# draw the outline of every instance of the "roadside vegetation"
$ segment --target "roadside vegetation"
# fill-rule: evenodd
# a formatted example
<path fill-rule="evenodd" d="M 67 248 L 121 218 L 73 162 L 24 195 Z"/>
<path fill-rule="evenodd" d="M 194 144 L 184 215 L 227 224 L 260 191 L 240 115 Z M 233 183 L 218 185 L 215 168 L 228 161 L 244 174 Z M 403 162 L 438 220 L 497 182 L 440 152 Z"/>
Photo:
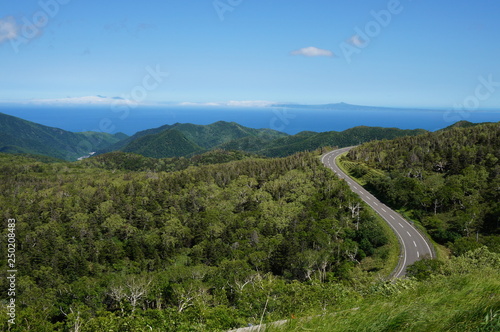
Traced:
<path fill-rule="evenodd" d="M 362 294 L 357 301 L 336 306 L 323 313 L 311 318 L 291 319 L 284 326 L 266 329 L 266 331 L 323 331 L 328 332 L 367 331 L 477 331 L 492 332 L 500 330 L 500 255 L 488 251 L 485 246 L 439 264 L 432 264 L 434 268 L 424 270 L 423 265 L 429 265 L 429 261 L 424 261 L 414 270 L 413 279 L 403 279 L 393 283 L 382 282 L 370 284 L 358 291 Z"/>
<path fill-rule="evenodd" d="M 449 248 L 455 256 L 485 245 L 492 251 L 500 253 L 500 123 L 469 126 L 456 126 L 445 130 L 413 137 L 404 137 L 389 141 L 385 140 L 367 143 L 350 151 L 341 162 L 347 170 L 379 198 L 392 207 L 398 209 L 409 218 L 417 221 L 423 226 L 436 242 Z"/>

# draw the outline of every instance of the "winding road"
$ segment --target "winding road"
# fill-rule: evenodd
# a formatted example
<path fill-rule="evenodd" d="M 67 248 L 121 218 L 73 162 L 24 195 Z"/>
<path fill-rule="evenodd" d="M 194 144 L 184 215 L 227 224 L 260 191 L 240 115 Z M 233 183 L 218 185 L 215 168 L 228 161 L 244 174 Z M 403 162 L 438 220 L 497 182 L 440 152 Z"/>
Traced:
<path fill-rule="evenodd" d="M 339 168 L 336 163 L 336 158 L 354 147 L 347 147 L 330 152 L 323 155 L 321 160 L 324 165 L 333 170 L 340 178 L 345 180 L 353 192 L 359 195 L 362 200 L 374 210 L 389 224 L 396 234 L 402 247 L 400 260 L 398 265 L 393 273 L 394 278 L 404 277 L 406 273 L 406 268 L 418 260 L 426 256 L 433 258 L 432 244 L 409 222 L 400 215 L 382 203 L 380 201 L 352 179 Z"/>

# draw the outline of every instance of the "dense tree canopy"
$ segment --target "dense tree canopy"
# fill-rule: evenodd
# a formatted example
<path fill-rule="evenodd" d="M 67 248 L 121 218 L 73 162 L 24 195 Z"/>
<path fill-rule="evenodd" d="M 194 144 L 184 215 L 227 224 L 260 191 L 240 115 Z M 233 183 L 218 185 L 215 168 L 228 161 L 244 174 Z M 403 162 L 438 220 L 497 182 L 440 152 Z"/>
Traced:
<path fill-rule="evenodd" d="M 381 260 L 379 266 L 370 265 L 374 272 L 381 268 L 387 255 L 387 234 L 368 209 L 361 209 L 359 217 L 352 214 L 349 207 L 361 203 L 345 183 L 321 165 L 317 155 L 304 153 L 281 159 L 264 159 L 248 158 L 228 163 L 191 167 L 175 172 L 157 171 L 147 158 L 137 161 L 143 171 L 132 171 L 134 164 L 124 167 L 113 167 L 113 162 L 134 155 L 119 154 L 110 159 L 91 159 L 76 163 L 43 163 L 30 158 L 0 154 L 2 217 L 17 219 L 17 266 L 18 270 L 17 321 L 14 331 L 98 330 L 138 331 L 149 326 L 170 331 L 224 329 L 258 322 L 264 314 L 272 319 L 286 317 L 295 312 L 325 307 L 338 301 L 351 292 L 340 283 L 350 281 L 354 267 L 365 260 Z M 2 289 L 8 288 L 7 281 L 2 279 Z"/>
<path fill-rule="evenodd" d="M 353 163 L 349 165 L 354 174 L 367 182 L 367 186 L 390 204 L 409 211 L 415 218 L 419 219 L 436 241 L 444 244 L 448 243 L 455 254 L 461 254 L 484 244 L 496 251 L 500 251 L 500 124 L 492 123 L 473 126 L 457 127 L 419 136 L 399 138 L 391 141 L 382 141 L 367 143 L 350 151 L 346 159 Z"/>

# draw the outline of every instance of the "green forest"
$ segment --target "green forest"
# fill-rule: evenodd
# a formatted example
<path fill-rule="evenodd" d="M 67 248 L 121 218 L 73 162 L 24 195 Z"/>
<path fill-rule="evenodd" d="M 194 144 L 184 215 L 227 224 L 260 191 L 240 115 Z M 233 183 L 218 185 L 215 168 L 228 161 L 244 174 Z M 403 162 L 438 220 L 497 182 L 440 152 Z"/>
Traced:
<path fill-rule="evenodd" d="M 17 324 L 12 331 L 70 331 L 80 325 L 79 331 L 138 331 L 148 325 L 166 331 L 225 329 L 276 319 L 328 307 L 350 292 L 341 285 L 359 278 L 374 278 L 388 275 L 396 262 L 387 264 L 395 243 L 390 243 L 392 235 L 385 225 L 367 209 L 362 209 L 359 219 L 351 213 L 350 207 L 361 202 L 332 172 L 322 166 L 316 154 L 302 153 L 282 159 L 261 159 L 250 157 L 228 163 L 189 167 L 180 171 L 131 171 L 104 165 L 94 158 L 74 163 L 44 163 L 31 158 L 0 154 L 2 218 L 17 220 L 17 265 L 20 272 L 17 282 Z M 2 279 L 2 289 L 8 288 L 7 279 Z"/>
<path fill-rule="evenodd" d="M 487 246 L 493 251 L 500 253 L 500 123 L 475 125 L 463 123 L 448 129 L 417 136 L 370 142 L 351 150 L 346 157 L 345 161 L 352 175 L 362 180 L 366 187 L 390 205 L 403 211 L 407 216 L 420 222 L 437 243 L 449 246 L 454 254 L 459 255 L 483 245 Z"/>

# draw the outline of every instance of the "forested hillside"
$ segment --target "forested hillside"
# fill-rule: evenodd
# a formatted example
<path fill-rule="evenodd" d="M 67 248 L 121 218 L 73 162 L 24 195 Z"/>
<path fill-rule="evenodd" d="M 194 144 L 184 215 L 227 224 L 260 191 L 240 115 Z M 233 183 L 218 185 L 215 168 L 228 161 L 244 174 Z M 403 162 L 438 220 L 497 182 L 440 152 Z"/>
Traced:
<path fill-rule="evenodd" d="M 292 136 L 278 139 L 271 142 L 256 152 L 270 157 L 281 157 L 302 151 L 313 151 L 316 149 L 324 147 L 344 147 L 356 145 L 374 140 L 389 139 L 405 136 L 413 136 L 422 134 L 428 131 L 420 129 L 410 130 L 404 130 L 396 128 L 387 128 L 359 126 L 340 132 L 333 131 L 320 133 L 305 132 Z"/>
<path fill-rule="evenodd" d="M 162 158 L 188 156 L 197 153 L 201 153 L 208 150 L 217 149 L 222 145 L 232 141 L 247 138 L 254 138 L 266 143 L 278 138 L 288 136 L 287 134 L 268 129 L 256 129 L 245 127 L 233 122 L 219 121 L 209 125 L 198 125 L 187 123 L 178 123 L 171 125 L 167 125 L 139 132 L 127 139 L 105 149 L 100 150 L 99 153 L 103 153 L 115 151 L 120 151 L 137 153 L 149 157 Z"/>
<path fill-rule="evenodd" d="M 8 115 L 0 113 L 0 152 L 18 154 L 37 154 L 71 161 L 95 151 L 105 148 L 118 142 L 127 135 L 120 133 L 113 135 L 106 133 L 93 132 L 75 133 L 56 128 L 45 126 Z"/>
<path fill-rule="evenodd" d="M 164 126 L 140 132 L 133 136 L 114 145 L 100 151 L 102 153 L 113 151 L 120 151 L 136 153 L 147 157 L 162 158 L 188 156 L 216 149 L 244 151 L 270 157 L 285 157 L 298 152 L 313 151 L 319 148 L 332 146 L 337 147 L 344 147 L 381 139 L 390 139 L 403 136 L 413 136 L 428 132 L 420 129 L 414 130 L 403 130 L 395 128 L 366 127 L 362 126 L 349 129 L 342 132 L 331 131 L 322 133 L 310 132 L 302 132 L 295 135 L 289 135 L 268 129 L 254 129 L 245 127 L 238 124 L 220 121 L 209 125 L 178 124 Z"/>
<path fill-rule="evenodd" d="M 456 255 L 484 244 L 492 250 L 500 252 L 500 123 L 470 126 L 466 124 L 419 136 L 399 138 L 391 141 L 382 141 L 367 143 L 350 151 L 347 157 L 349 162 L 355 162 L 350 167 L 353 174 L 362 179 L 372 191 L 391 205 L 407 211 L 409 215 L 421 222 L 436 241 L 450 246 Z M 383 174 L 372 170 L 383 170 Z"/>
<path fill-rule="evenodd" d="M 46 164 L 29 158 L 0 154 L 0 201 L 3 219 L 16 218 L 17 262 L 16 325 L 10 331 L 110 331 L 149 331 L 148 325 L 156 331 L 193 331 L 222 330 L 267 320 L 286 318 L 293 314 L 316 312 L 347 299 L 355 290 L 341 285 L 388 276 L 395 264 L 397 250 L 388 228 L 367 209 L 362 208 L 358 216 L 351 210 L 361 202 L 332 172 L 322 166 L 317 155 L 303 153 L 280 159 L 263 159 L 249 158 L 224 164 L 191 167 L 179 172 L 131 171 L 112 167 L 112 163 L 93 166 L 103 160 Z M 8 281 L 4 277 L 0 284 L 5 291 L 8 287 Z M 1 327 L 6 328 L 6 316 L 2 315 Z M 2 235 L 6 236 L 7 228 L 3 228 Z M 118 153 L 117 158 L 129 156 Z M 2 267 L 7 263 L 3 255 Z"/>
<path fill-rule="evenodd" d="M 167 130 L 156 135 L 148 135 L 135 139 L 122 149 L 123 152 L 130 152 L 142 155 L 146 157 L 160 158 L 185 156 L 202 152 L 205 150 L 195 143 L 191 141 L 181 132 L 172 128 L 171 130 Z"/>
<path fill-rule="evenodd" d="M 188 158 L 181 157 L 167 158 L 157 158 L 145 157 L 139 154 L 120 152 L 115 152 L 99 155 L 83 160 L 82 163 L 88 166 L 110 170 L 147 171 L 154 172 L 169 172 L 183 170 L 191 166 L 198 166 L 224 163 L 258 157 L 254 154 L 248 153 L 241 151 L 214 150 Z"/>
<path fill-rule="evenodd" d="M 238 150 L 270 157 L 283 157 L 304 151 L 313 151 L 319 148 L 334 146 L 343 147 L 380 139 L 389 139 L 402 136 L 417 135 L 426 132 L 425 130 L 404 130 L 393 128 L 358 127 L 339 132 L 334 131 L 321 133 L 303 132 L 296 135 L 290 135 L 270 129 L 256 129 L 245 127 L 236 123 L 220 121 L 209 125 L 198 125 L 186 123 L 178 123 L 141 131 L 130 137 L 121 133 L 113 134 L 93 132 L 75 133 L 41 125 L 0 113 L 0 152 L 15 154 L 29 154 L 40 155 L 72 161 L 87 156 L 92 152 L 102 154 L 118 151 L 134 153 L 147 157 L 158 158 L 188 157 L 214 150 Z"/>

